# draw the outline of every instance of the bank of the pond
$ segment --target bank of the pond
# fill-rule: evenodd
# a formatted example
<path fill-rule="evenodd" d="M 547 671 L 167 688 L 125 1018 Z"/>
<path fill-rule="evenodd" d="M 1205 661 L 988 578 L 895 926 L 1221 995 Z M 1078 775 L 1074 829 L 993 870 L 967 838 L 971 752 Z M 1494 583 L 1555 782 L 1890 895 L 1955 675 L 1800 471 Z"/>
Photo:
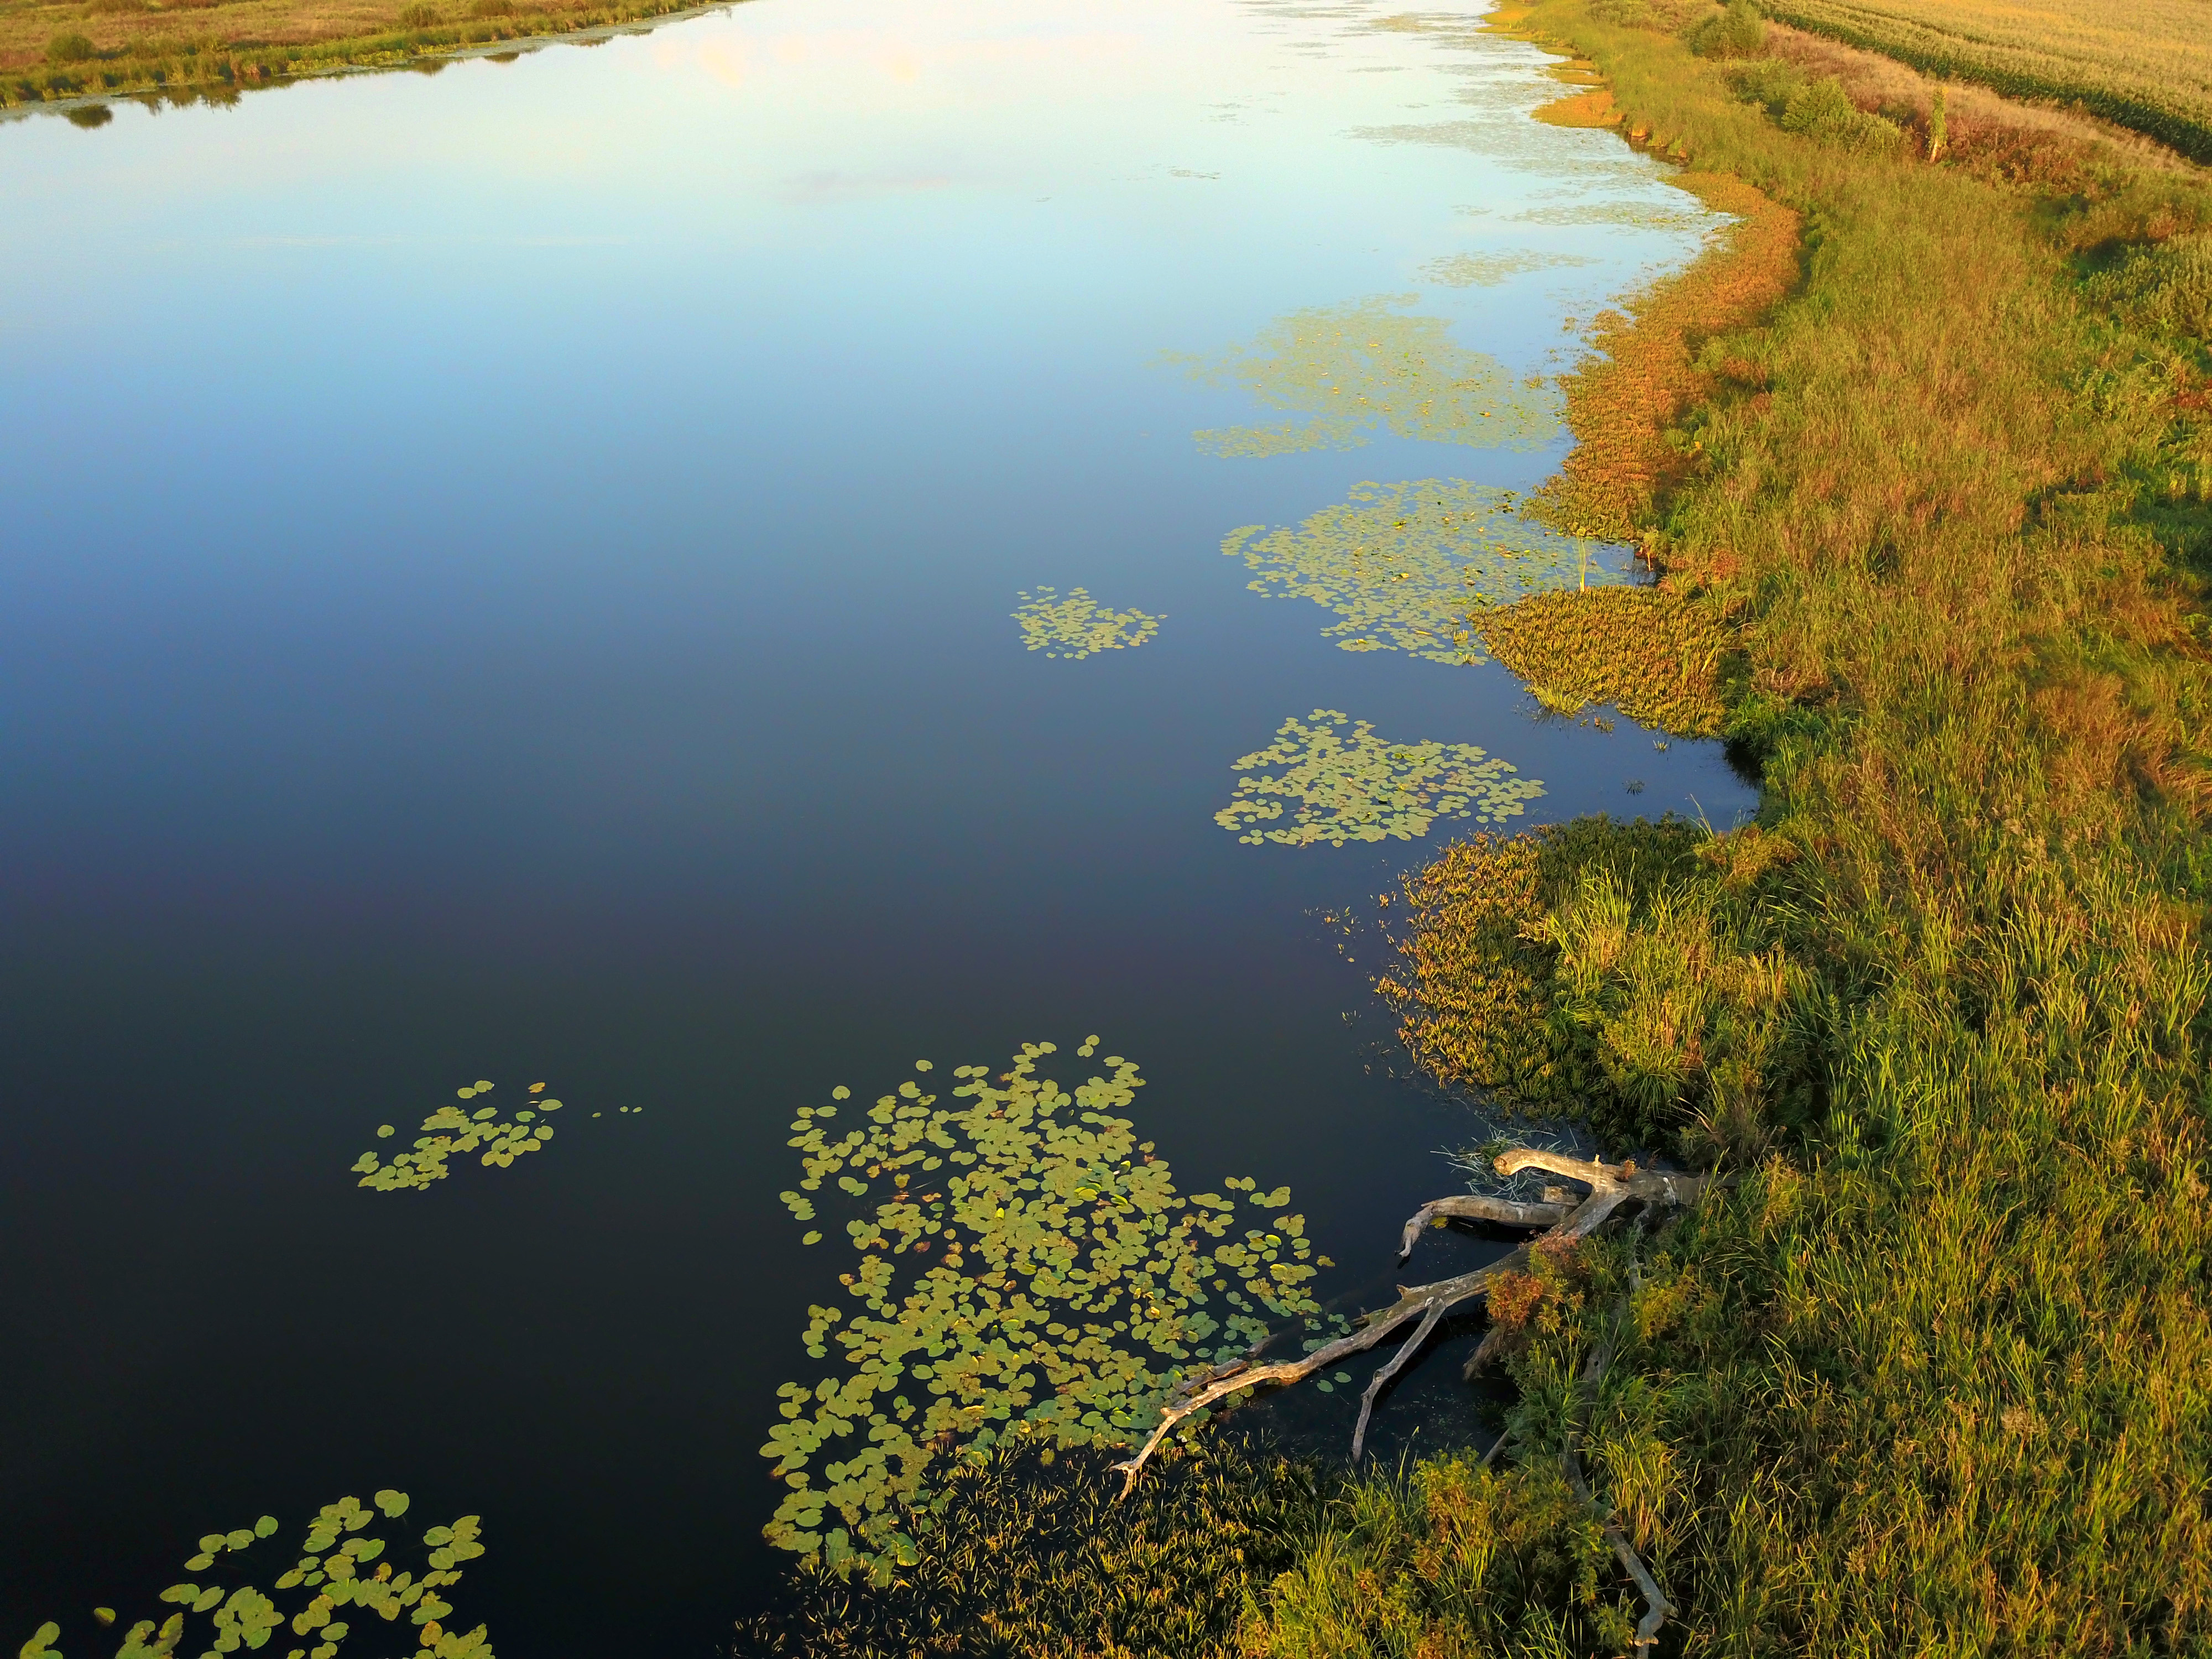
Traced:
<path fill-rule="evenodd" d="M 618 33 L 721 9 L 734 0 L 702 6 L 687 0 L 616 0 L 616 3 L 453 0 L 443 4 L 390 0 L 220 0 L 215 5 L 142 0 L 93 0 L 90 4 L 53 3 L 52 0 L 0 0 L 0 112 L 52 109 L 84 125 L 100 125 L 107 101 L 125 98 L 179 105 L 228 102 L 249 90 L 337 74 L 404 69 L 434 74 L 448 61 L 555 44 L 596 45 Z"/>
<path fill-rule="evenodd" d="M 2203 575 L 2212 550 L 2212 194 L 2201 178 L 2025 119 L 2008 137 L 1949 149 L 1937 89 L 1906 76 L 1886 108 L 1760 43 L 1711 57 L 1713 9 L 1666 0 L 1541 0 L 1498 21 L 1593 64 L 1633 137 L 1802 220 L 1802 257 L 1759 306 L 1697 306 L 1694 276 L 1662 285 L 1605 331 L 1571 398 L 1583 455 L 1557 493 L 1622 514 L 1665 574 L 1665 599 L 1733 640 L 1733 666 L 1680 692 L 1723 701 L 1726 730 L 1765 769 L 1759 823 L 1735 833 L 1595 821 L 1460 847 L 1405 887 L 1402 963 L 1384 979 L 1413 1053 L 1440 1076 L 1583 1116 L 1613 1152 L 1655 1152 L 1735 1177 L 1670 1230 L 1598 1240 L 1541 1269 L 1510 1311 L 1517 1405 L 1498 1467 L 1425 1462 L 1297 1521 L 1297 1551 L 1179 1580 L 1175 1592 L 1238 1627 L 1216 1650 L 1255 1655 L 1620 1650 L 1641 1604 L 1559 1468 L 1571 1421 L 1584 1422 L 1590 1480 L 1673 1603 L 1668 1646 L 1689 1652 L 2189 1652 L 2212 1640 L 2212 1283 L 2204 1084 L 2212 772 L 2200 739 L 2212 699 Z M 1085 1592 L 1034 1650 L 1167 1651 Z M 1534 638 L 1553 656 L 1573 596 L 1551 596 Z M 915 1629 L 851 1651 L 942 1652 Z M 1594 688 L 1666 676 L 1647 663 L 1586 678 Z M 1589 641 L 1644 641 L 1609 616 Z"/>

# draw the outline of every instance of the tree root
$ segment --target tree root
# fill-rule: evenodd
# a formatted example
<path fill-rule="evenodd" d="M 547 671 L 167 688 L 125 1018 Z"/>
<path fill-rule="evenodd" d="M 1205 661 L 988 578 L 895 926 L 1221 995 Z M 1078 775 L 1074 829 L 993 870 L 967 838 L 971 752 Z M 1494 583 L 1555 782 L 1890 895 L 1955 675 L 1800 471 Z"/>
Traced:
<path fill-rule="evenodd" d="M 1371 1380 L 1364 1394 L 1352 1449 L 1353 1462 L 1358 1462 L 1374 1404 L 1383 1389 L 1410 1363 L 1448 1311 L 1486 1296 L 1495 1280 L 1528 1267 L 1531 1245 L 1522 1245 L 1491 1266 L 1429 1285 L 1400 1288 L 1396 1303 L 1364 1316 L 1360 1328 L 1294 1361 L 1255 1365 L 1242 1359 L 1182 1382 L 1166 1401 L 1159 1424 L 1133 1457 L 1112 1468 L 1123 1475 L 1122 1495 L 1132 1490 L 1148 1460 L 1180 1423 L 1215 1403 L 1267 1385 L 1295 1383 L 1380 1342 L 1415 1319 L 1420 1323 L 1395 1358 Z M 1690 1204 L 1702 1193 L 1709 1178 L 1638 1170 L 1632 1162 L 1613 1165 L 1538 1149 L 1517 1148 L 1497 1157 L 1496 1168 L 1508 1176 L 1525 1169 L 1540 1169 L 1588 1187 L 1589 1195 L 1576 1204 L 1526 1204 L 1469 1196 L 1443 1199 L 1424 1206 L 1406 1225 L 1401 1260 L 1432 1216 L 1459 1216 L 1547 1229 L 1535 1243 L 1577 1239 L 1591 1234 L 1624 1204 L 1633 1200 L 1650 1207 Z"/>

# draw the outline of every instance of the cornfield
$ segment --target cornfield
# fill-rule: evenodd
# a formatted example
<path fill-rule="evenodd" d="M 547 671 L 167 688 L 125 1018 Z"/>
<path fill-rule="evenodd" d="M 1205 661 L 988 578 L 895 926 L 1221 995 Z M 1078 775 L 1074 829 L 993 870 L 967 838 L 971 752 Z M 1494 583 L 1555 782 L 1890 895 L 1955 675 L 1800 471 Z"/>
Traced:
<path fill-rule="evenodd" d="M 1899 59 L 1928 74 L 1972 81 L 2010 96 L 2080 104 L 2098 116 L 2149 136 L 2200 161 L 2212 160 L 2212 25 L 2202 0 L 2135 0 L 2123 8 L 2102 0 L 2040 0 L 2040 4 L 1999 3 L 1997 0 L 1771 0 L 1763 9 L 1779 21 Z"/>

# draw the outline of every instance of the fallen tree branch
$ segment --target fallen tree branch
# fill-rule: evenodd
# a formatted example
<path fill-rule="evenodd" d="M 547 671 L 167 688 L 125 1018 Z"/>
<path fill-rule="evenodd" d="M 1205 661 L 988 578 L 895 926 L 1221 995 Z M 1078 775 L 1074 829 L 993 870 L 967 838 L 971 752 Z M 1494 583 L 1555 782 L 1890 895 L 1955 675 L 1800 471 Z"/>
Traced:
<path fill-rule="evenodd" d="M 1408 1364 L 1446 1312 L 1486 1295 L 1494 1280 L 1527 1268 L 1530 1246 L 1523 1245 L 1486 1267 L 1428 1285 L 1400 1288 L 1396 1303 L 1363 1316 L 1360 1328 L 1297 1360 L 1256 1365 L 1243 1358 L 1181 1382 L 1164 1407 L 1161 1419 L 1133 1458 L 1111 1467 L 1124 1476 L 1122 1495 L 1127 1496 L 1154 1452 L 1179 1424 L 1213 1404 L 1265 1386 L 1293 1383 L 1379 1344 L 1385 1337 L 1418 1318 L 1420 1327 L 1365 1390 L 1353 1444 L 1353 1462 L 1358 1462 L 1374 1403 L 1387 1383 Z M 1632 1162 L 1616 1166 L 1523 1147 L 1507 1152 L 1494 1160 L 1501 1175 L 1538 1167 L 1588 1186 L 1590 1195 L 1572 1206 L 1554 1202 L 1526 1205 L 1468 1195 L 1425 1205 L 1406 1231 L 1407 1246 L 1433 1214 L 1475 1214 L 1480 1218 L 1502 1219 L 1506 1210 L 1540 1213 L 1540 1220 L 1507 1224 L 1550 1224 L 1539 1243 L 1586 1237 L 1625 1202 L 1679 1205 L 1694 1201 L 1708 1179 L 1638 1170 Z M 1449 1208 L 1464 1204 L 1485 1206 L 1483 1210 Z"/>
<path fill-rule="evenodd" d="M 1474 1194 L 1459 1194 L 1438 1199 L 1425 1204 L 1405 1224 L 1399 1255 L 1401 1263 L 1410 1254 L 1421 1231 L 1435 1218 L 1481 1220 L 1510 1226 L 1546 1228 L 1566 1218 L 1574 1206 L 1565 1202 L 1526 1202 Z"/>
<path fill-rule="evenodd" d="M 1351 1462 L 1356 1468 L 1363 1457 L 1364 1437 L 1376 1398 L 1389 1381 L 1411 1361 L 1440 1322 L 1446 1306 L 1440 1301 L 1431 1303 L 1419 1326 L 1389 1363 L 1375 1373 L 1363 1395 L 1361 1408 L 1352 1442 Z"/>
<path fill-rule="evenodd" d="M 1561 1455 L 1563 1468 L 1577 1498 L 1595 1514 L 1615 1556 L 1644 1598 L 1646 1609 L 1631 1647 L 1648 1655 L 1656 1644 L 1658 1632 L 1673 1609 L 1609 1510 L 1600 1504 L 1586 1480 L 1577 1448 L 1596 1401 L 1599 1387 L 1612 1357 L 1613 1341 L 1610 1336 L 1592 1352 L 1581 1377 Z M 1616 1318 L 1616 1326 L 1626 1315 L 1625 1301 Z"/>

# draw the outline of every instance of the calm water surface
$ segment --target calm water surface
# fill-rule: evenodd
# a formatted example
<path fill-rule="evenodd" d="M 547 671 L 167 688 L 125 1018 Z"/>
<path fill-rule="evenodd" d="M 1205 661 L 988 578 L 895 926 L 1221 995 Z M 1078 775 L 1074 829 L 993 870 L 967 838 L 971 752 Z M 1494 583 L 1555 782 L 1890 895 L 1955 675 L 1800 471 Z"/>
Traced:
<path fill-rule="evenodd" d="M 1190 1190 L 1235 1170 L 1289 1184 L 1337 1269 L 1324 1295 L 1385 1294 L 1398 1221 L 1456 1179 L 1435 1153 L 1472 1133 L 1468 1110 L 1406 1082 L 1367 977 L 1379 958 L 1322 918 L 1371 898 L 1441 840 L 1340 848 L 1242 845 L 1214 823 L 1240 757 L 1316 707 L 1347 710 L 1392 738 L 1478 744 L 1546 784 L 1528 823 L 1595 811 L 1738 814 L 1751 798 L 1711 747 L 1546 722 L 1504 671 L 1335 649 L 1318 607 L 1259 599 L 1218 544 L 1238 525 L 1297 523 L 1370 478 L 1536 484 L 1563 453 L 1401 439 L 1247 459 L 1205 453 L 1193 432 L 1280 416 L 1160 359 L 1236 348 L 1294 310 L 1395 295 L 1521 374 L 1556 372 L 1577 319 L 1696 246 L 1705 222 L 1611 135 L 1540 127 L 1525 112 L 1559 92 L 1533 49 L 1353 4 L 1310 9 L 1214 0 L 763 0 L 636 39 L 252 95 L 236 107 L 0 127 L 0 218 L 15 255 L 0 285 L 0 1640 L 57 1616 L 87 1651 L 92 1603 L 143 1610 L 202 1531 L 392 1485 L 440 1516 L 481 1511 L 490 1550 L 455 1600 L 512 1655 L 702 1654 L 767 1594 L 779 1560 L 757 1538 L 776 1494 L 756 1450 L 840 1261 L 802 1249 L 775 1193 L 793 1182 L 787 1115 L 838 1081 L 877 1093 L 927 1054 L 945 1066 L 1097 1031 L 1145 1068 L 1137 1117 Z M 408 1125 L 473 1078 L 550 1081 L 570 1132 L 543 1154 L 413 1194 L 361 1192 L 345 1170 L 380 1121 Z M 1152 643 L 1073 663 L 1024 653 L 1007 612 L 1039 583 L 1167 617 Z M 1346 1390 L 1295 1420 L 1338 1446 L 1354 1408 Z M 1410 1394 L 1381 1419 L 1389 1456 L 1423 1414 Z M 1474 1405 L 1430 1366 L 1439 1422 Z"/>

